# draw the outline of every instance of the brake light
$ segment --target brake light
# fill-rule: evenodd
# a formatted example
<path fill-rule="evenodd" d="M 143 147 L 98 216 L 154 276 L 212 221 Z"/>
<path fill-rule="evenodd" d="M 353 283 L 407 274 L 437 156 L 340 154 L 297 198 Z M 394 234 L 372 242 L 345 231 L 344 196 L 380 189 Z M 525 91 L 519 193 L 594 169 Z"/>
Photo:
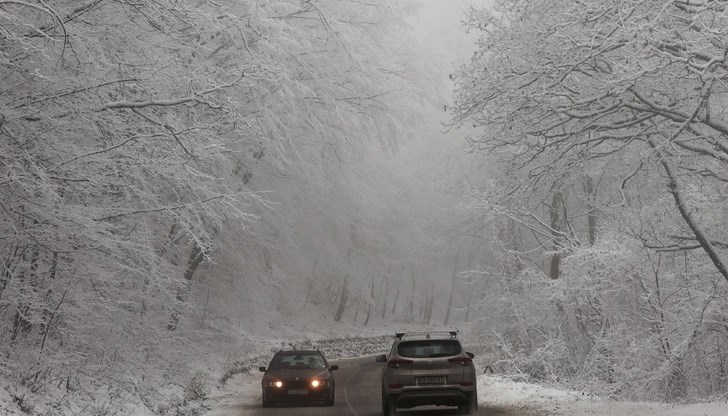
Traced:
<path fill-rule="evenodd" d="M 404 365 L 412 364 L 413 360 L 406 359 L 400 358 L 393 358 L 388 361 L 386 365 L 391 368 L 398 368 Z"/>
<path fill-rule="evenodd" d="M 465 366 L 468 366 L 472 364 L 472 359 L 468 357 L 465 357 L 460 356 L 449 359 L 447 360 L 451 363 L 458 364 Z"/>

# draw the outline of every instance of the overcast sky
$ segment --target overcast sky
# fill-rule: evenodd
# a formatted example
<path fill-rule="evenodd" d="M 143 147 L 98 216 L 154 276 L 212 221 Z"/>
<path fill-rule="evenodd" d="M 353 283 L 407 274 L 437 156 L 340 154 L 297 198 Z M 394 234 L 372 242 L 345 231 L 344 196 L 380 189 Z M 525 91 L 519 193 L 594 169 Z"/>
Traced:
<path fill-rule="evenodd" d="M 425 52 L 429 67 L 423 69 L 431 73 L 438 88 L 443 88 L 440 93 L 444 95 L 442 104 L 451 104 L 451 99 L 450 95 L 453 85 L 448 75 L 454 72 L 454 68 L 459 66 L 469 61 L 475 48 L 474 44 L 476 37 L 472 34 L 466 34 L 462 23 L 465 9 L 470 5 L 484 6 L 492 0 L 418 0 L 422 5 L 418 13 L 409 19 L 411 25 Z M 434 135 L 442 128 L 438 124 L 445 121 L 449 118 L 449 114 L 443 111 L 438 114 L 440 119 L 434 127 Z M 458 136 L 458 133 L 451 132 L 448 136 Z"/>
<path fill-rule="evenodd" d="M 468 59 L 472 53 L 474 37 L 465 33 L 462 24 L 464 9 L 469 5 L 482 5 L 490 0 L 420 0 L 424 4 L 417 16 L 413 17 L 412 23 L 419 37 L 428 49 L 432 51 L 434 56 L 446 56 L 446 62 L 451 68 L 453 64 L 459 64 Z"/>

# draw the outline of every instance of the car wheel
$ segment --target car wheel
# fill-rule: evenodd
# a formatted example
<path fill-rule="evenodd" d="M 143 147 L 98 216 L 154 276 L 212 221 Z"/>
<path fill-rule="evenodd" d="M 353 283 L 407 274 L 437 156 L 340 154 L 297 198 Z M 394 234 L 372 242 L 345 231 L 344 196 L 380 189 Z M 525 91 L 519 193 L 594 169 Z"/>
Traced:
<path fill-rule="evenodd" d="M 329 399 L 325 401 L 325 405 L 328 406 L 334 406 L 335 402 L 335 390 L 331 390 L 331 395 Z"/>
<path fill-rule="evenodd" d="M 396 416 L 397 413 L 394 399 L 383 393 L 382 400 L 382 412 L 383 416 Z"/>
<path fill-rule="evenodd" d="M 262 405 L 265 409 L 266 408 L 272 407 L 272 402 L 268 400 L 263 399 L 262 401 Z"/>
<path fill-rule="evenodd" d="M 462 405 L 458 406 L 459 413 L 465 415 L 473 415 L 477 414 L 478 408 L 477 391 L 472 391 L 474 392 L 466 393 L 467 401 Z"/>

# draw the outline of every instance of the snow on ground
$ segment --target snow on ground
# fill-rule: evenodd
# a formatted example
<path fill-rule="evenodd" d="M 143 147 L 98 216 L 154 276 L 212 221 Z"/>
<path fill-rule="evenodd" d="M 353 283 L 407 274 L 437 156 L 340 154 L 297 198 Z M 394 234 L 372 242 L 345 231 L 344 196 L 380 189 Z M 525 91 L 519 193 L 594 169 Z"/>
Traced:
<path fill-rule="evenodd" d="M 5 379 L 0 376 L 0 415 L 9 416 L 18 416 L 25 415 L 17 404 L 10 392 L 10 383 Z"/>
<path fill-rule="evenodd" d="M 583 395 L 576 391 L 561 390 L 528 383 L 515 381 L 504 376 L 480 375 L 478 378 L 479 402 L 501 405 L 528 404 L 542 404 L 556 402 L 575 402 L 583 399 Z"/>
<path fill-rule="evenodd" d="M 251 373 L 239 374 L 231 378 L 229 382 L 223 388 L 218 391 L 213 393 L 206 403 L 210 410 L 203 416 L 217 416 L 246 415 L 250 413 L 260 402 L 261 389 L 260 384 L 261 375 L 252 371 Z"/>
<path fill-rule="evenodd" d="M 479 401 L 481 405 L 497 405 L 507 407 L 527 408 L 545 416 L 683 416 L 728 416 L 728 400 L 720 402 L 688 404 L 669 404 L 649 402 L 624 402 L 602 399 L 579 392 L 547 387 L 513 380 L 503 376 L 480 375 L 478 379 L 479 393 Z"/>
<path fill-rule="evenodd" d="M 203 416 L 217 416 L 246 415 L 259 405 L 261 398 L 260 381 L 263 375 L 258 372 L 256 362 L 261 365 L 267 365 L 268 360 L 272 357 L 272 353 L 265 356 L 252 356 L 245 360 L 248 364 L 245 370 L 233 375 L 217 390 L 213 392 L 205 404 L 209 409 Z M 355 357 L 378 354 L 386 351 L 391 344 L 392 334 L 382 335 L 375 330 L 371 335 L 362 337 L 351 334 L 343 337 L 326 340 L 310 341 L 295 344 L 296 348 L 321 350 L 329 360 L 338 360 Z"/>
<path fill-rule="evenodd" d="M 548 415 L 571 416 L 581 416 L 588 415 L 599 416 L 603 415 L 616 416 L 721 416 L 728 415 L 728 404 L 724 403 L 705 403 L 685 405 L 676 405 L 653 403 L 608 402 L 607 402 L 583 402 L 578 404 L 572 403 L 554 407 Z"/>
<path fill-rule="evenodd" d="M 601 399 L 578 391 L 543 386 L 514 380 L 506 376 L 482 374 L 478 378 L 479 401 L 482 408 L 493 407 L 512 410 L 512 415 L 533 414 L 549 416 L 728 416 L 728 401 L 720 402 L 692 404 L 668 404 L 644 402 L 621 402 Z M 254 370 L 249 372 L 243 372 L 232 377 L 224 387 L 212 394 L 207 404 L 210 409 L 204 416 L 248 415 L 260 403 L 260 373 Z M 318 346 L 331 358 L 345 358 L 377 353 L 378 345 L 392 341 L 390 337 L 359 338 L 351 336 L 331 342 L 321 342 Z"/>
<path fill-rule="evenodd" d="M 478 379 L 480 405 L 482 409 L 497 408 L 500 414 L 555 416 L 728 416 L 728 399 L 721 402 L 691 404 L 667 404 L 643 402 L 621 402 L 605 400 L 579 392 L 518 381 L 503 375 L 481 374 Z M 260 402 L 260 383 L 261 375 L 257 370 L 257 365 L 265 365 L 275 349 L 292 347 L 287 343 L 268 340 L 260 344 L 266 346 L 239 358 L 232 366 L 228 365 L 225 373 L 214 376 L 218 381 L 205 387 L 205 399 L 195 400 L 170 412 L 175 414 L 213 416 L 248 415 Z M 339 337 L 328 339 L 309 339 L 294 346 L 302 348 L 320 348 L 329 358 L 338 359 L 371 355 L 386 352 L 391 342 L 391 334 L 389 329 L 379 331 L 369 330 L 358 336 L 351 331 L 339 331 Z M 44 404 L 29 410 L 27 404 L 33 401 L 0 375 L 0 416 L 21 416 L 45 414 L 77 415 L 85 413 L 71 402 L 65 410 L 49 411 L 49 406 Z M 169 414 L 169 412 L 152 411 L 147 406 L 132 406 L 107 413 L 128 416 L 147 416 L 155 414 Z"/>

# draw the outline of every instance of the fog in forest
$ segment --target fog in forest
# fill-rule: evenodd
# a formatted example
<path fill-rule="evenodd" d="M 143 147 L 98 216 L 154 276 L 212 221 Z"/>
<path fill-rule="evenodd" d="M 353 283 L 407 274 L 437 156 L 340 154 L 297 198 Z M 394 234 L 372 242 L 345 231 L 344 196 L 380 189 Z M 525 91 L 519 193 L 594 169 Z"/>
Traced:
<path fill-rule="evenodd" d="M 724 402 L 728 391 L 728 97 L 728 4 L 724 0 L 643 2 L 508 0 L 161 0 L 156 2 L 0 0 L 0 413 L 42 415 L 98 414 L 227 415 L 204 402 L 236 381 L 253 380 L 252 369 L 272 352 L 288 347 L 329 348 L 339 357 L 380 353 L 371 345 L 399 331 L 455 329 L 483 363 L 508 380 L 582 392 L 586 396 L 674 403 Z"/>

